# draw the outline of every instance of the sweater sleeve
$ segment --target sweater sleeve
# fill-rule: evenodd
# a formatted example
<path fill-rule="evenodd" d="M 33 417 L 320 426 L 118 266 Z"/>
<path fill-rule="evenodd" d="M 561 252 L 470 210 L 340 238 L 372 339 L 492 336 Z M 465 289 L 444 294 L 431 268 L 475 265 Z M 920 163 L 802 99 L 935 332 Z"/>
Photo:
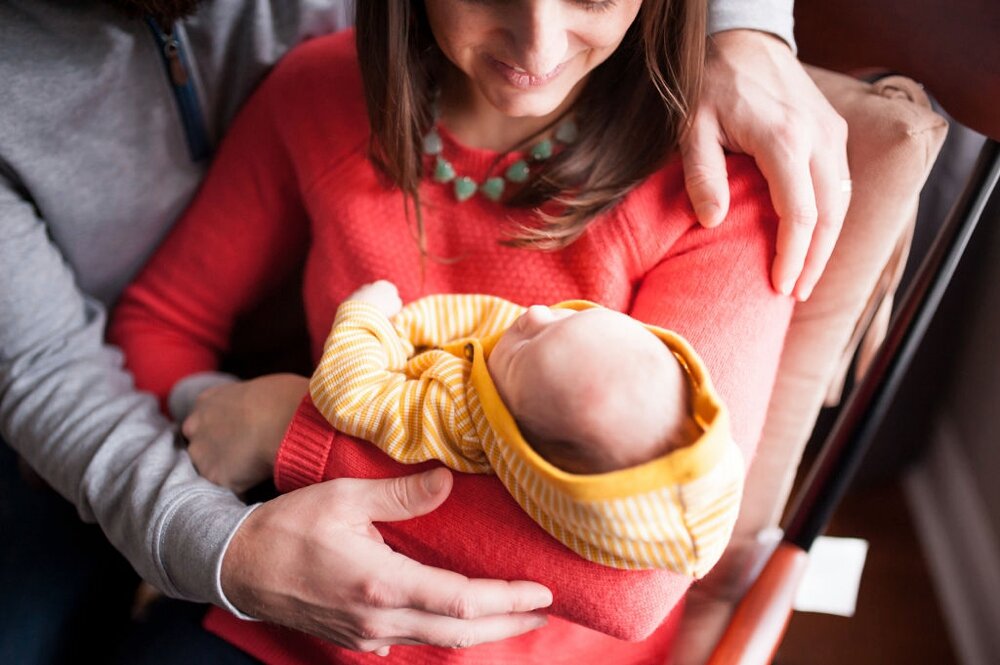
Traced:
<path fill-rule="evenodd" d="M 118 350 L 104 343 L 105 307 L 82 292 L 72 271 L 50 238 L 48 224 L 17 186 L 0 175 L 0 330 L 0 434 L 53 488 L 74 504 L 83 520 L 96 523 L 142 577 L 170 596 L 228 606 L 217 581 L 227 541 L 250 510 L 231 493 L 199 477 L 184 450 L 175 444 L 173 432 L 150 397 L 136 392 Z"/>
<path fill-rule="evenodd" d="M 791 298 L 776 293 L 770 286 L 768 269 L 773 259 L 777 218 L 770 205 L 765 181 L 748 157 L 731 156 L 728 160 L 732 201 L 727 219 L 717 228 L 705 229 L 695 223 L 663 252 L 648 251 L 652 264 L 641 281 L 629 313 L 637 319 L 677 331 L 688 340 L 704 361 L 715 387 L 729 410 L 734 438 L 750 464 L 762 427 L 793 305 Z M 657 226 L 654 215 L 676 217 L 678 196 L 663 193 L 669 188 L 656 177 L 645 183 L 632 210 L 639 245 L 654 246 Z"/>
<path fill-rule="evenodd" d="M 489 465 L 475 436 L 465 394 L 468 372 L 462 360 L 440 350 L 431 350 L 410 359 L 413 348 L 397 334 L 389 320 L 375 306 L 359 301 L 346 301 L 338 310 L 320 362 L 310 382 L 310 393 L 317 408 L 337 430 L 370 441 L 398 461 L 409 464 L 436 459 L 456 470 L 473 473 L 487 473 Z"/>
<path fill-rule="evenodd" d="M 491 336 L 506 330 L 526 309 L 500 297 L 481 294 L 435 294 L 417 300 L 407 305 L 393 320 L 394 327 L 416 347 L 440 347 L 464 338 L 481 338 Z"/>
<path fill-rule="evenodd" d="M 460 338 L 489 336 L 506 329 L 525 309 L 499 297 L 475 294 L 438 294 L 425 297 L 407 305 L 393 320 L 394 328 L 415 346 L 440 346 Z M 330 419 L 318 410 L 313 401 L 314 395 L 303 400 L 292 421 L 279 448 L 275 463 L 274 478 L 278 490 L 287 491 L 323 480 L 326 466 L 336 433 L 328 424 Z M 483 472 L 490 469 L 477 440 L 459 438 L 453 441 L 455 450 L 461 450 L 462 464 L 471 465 L 470 471 Z M 463 395 L 454 397 L 467 411 L 467 398 Z M 362 434 L 355 434 L 367 440 L 372 439 Z"/>
<path fill-rule="evenodd" d="M 771 33 L 785 41 L 794 52 L 796 48 L 793 31 L 794 23 L 793 10 L 794 0 L 709 0 L 707 33 L 711 35 L 728 30 L 741 29 L 750 29 Z"/>
<path fill-rule="evenodd" d="M 281 94 L 281 76 L 275 75 L 266 80 L 236 118 L 195 200 L 134 283 L 125 290 L 114 313 L 108 336 L 125 351 L 127 367 L 133 372 L 138 386 L 157 395 L 165 409 L 170 390 L 178 380 L 196 373 L 216 369 L 221 355 L 226 351 L 235 320 L 284 281 L 304 261 L 309 231 L 296 169 L 279 127 L 282 116 L 273 111 L 271 101 Z"/>

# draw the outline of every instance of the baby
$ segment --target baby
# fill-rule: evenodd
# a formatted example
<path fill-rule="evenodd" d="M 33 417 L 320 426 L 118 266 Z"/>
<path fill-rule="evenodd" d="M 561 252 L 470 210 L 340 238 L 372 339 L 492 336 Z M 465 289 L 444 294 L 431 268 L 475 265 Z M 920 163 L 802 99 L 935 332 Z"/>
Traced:
<path fill-rule="evenodd" d="M 499 298 L 479 295 L 436 295 L 417 300 L 404 309 L 394 285 L 381 281 L 362 287 L 341 304 L 310 389 L 316 406 L 338 430 L 372 441 L 399 462 L 413 463 L 436 459 L 461 472 L 495 472 L 521 506 L 549 533 L 589 560 L 621 568 L 668 568 L 701 577 L 721 554 L 735 521 L 743 475 L 742 457 L 729 436 L 726 415 L 695 352 L 676 334 L 640 323 L 626 315 L 581 301 L 524 308 Z"/>
<path fill-rule="evenodd" d="M 699 435 L 690 413 L 688 381 L 675 355 L 651 332 L 627 315 L 600 307 L 581 311 L 537 305 L 529 307 L 501 336 L 487 360 L 487 368 L 501 398 L 514 417 L 523 436 L 540 455 L 559 468 L 579 474 L 601 473 L 638 465 L 693 442 Z"/>

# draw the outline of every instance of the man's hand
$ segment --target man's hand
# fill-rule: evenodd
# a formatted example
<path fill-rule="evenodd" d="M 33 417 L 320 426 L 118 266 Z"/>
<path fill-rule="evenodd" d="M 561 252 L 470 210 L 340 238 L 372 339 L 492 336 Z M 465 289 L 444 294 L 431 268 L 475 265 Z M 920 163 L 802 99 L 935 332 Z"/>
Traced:
<path fill-rule="evenodd" d="M 723 149 L 752 155 L 769 184 L 772 202 L 779 216 L 777 252 L 771 276 L 775 289 L 804 301 L 810 295 L 825 266 L 839 234 L 850 198 L 850 178 L 846 153 L 847 124 L 827 102 L 784 41 L 765 33 L 748 30 L 732 30 L 710 36 L 702 98 L 681 147 L 687 190 L 701 225 L 711 227 L 720 223 L 728 212 L 729 192 Z"/>
<path fill-rule="evenodd" d="M 364 285 L 349 296 L 346 300 L 359 300 L 373 305 L 389 318 L 395 316 L 402 309 L 402 303 L 396 285 L 386 280 L 378 280 L 378 281 Z"/>
<path fill-rule="evenodd" d="M 196 469 L 202 476 L 215 483 L 241 493 L 269 478 L 273 471 L 275 455 L 295 411 L 308 390 L 308 378 L 290 374 L 274 374 L 247 381 L 223 384 L 206 389 L 196 399 L 194 408 L 182 425 L 182 433 L 188 441 L 188 450 Z"/>
<path fill-rule="evenodd" d="M 429 472 L 388 480 L 338 479 L 303 488 L 277 498 L 257 508 L 236 532 L 224 557 L 221 581 L 227 598 L 242 611 L 257 618 L 307 632 L 350 649 L 386 655 L 392 644 L 423 644 L 450 647 L 464 647 L 509 638 L 545 625 L 546 616 L 533 612 L 552 603 L 550 590 L 534 582 L 472 579 L 440 569 L 424 566 L 387 547 L 372 522 L 409 519 L 432 511 L 442 503 L 451 490 L 452 476 L 445 468 Z"/>

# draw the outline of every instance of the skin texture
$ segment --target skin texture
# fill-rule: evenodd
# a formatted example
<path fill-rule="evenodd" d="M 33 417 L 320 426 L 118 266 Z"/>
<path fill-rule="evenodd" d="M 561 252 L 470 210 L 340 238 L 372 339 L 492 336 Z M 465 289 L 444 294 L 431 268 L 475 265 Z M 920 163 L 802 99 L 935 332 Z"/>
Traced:
<path fill-rule="evenodd" d="M 601 473 L 636 465 L 663 455 L 674 447 L 691 441 L 687 389 L 682 369 L 664 344 L 640 324 L 624 314 L 602 309 L 575 311 L 535 305 L 529 308 L 502 336 L 488 359 L 488 368 L 500 394 L 530 443 L 541 455 L 563 469 L 579 473 Z"/>
<path fill-rule="evenodd" d="M 453 67 L 442 86 L 441 121 L 467 145 L 503 151 L 551 123 L 571 106 L 588 74 L 615 51 L 638 12 L 640 0 L 617 0 L 613 2 L 549 0 L 510 3 L 488 0 L 427 0 L 426 7 L 431 28 L 439 47 Z"/>
<path fill-rule="evenodd" d="M 430 644 L 459 648 L 505 638 L 546 625 L 546 616 L 530 611 L 551 604 L 551 592 L 536 583 L 473 579 L 444 570 L 426 567 L 389 549 L 372 523 L 409 519 L 436 509 L 449 494 L 453 478 L 446 469 L 384 481 L 343 479 L 316 484 L 276 498 L 255 510 L 236 534 L 223 562 L 222 581 L 232 603 L 257 617 L 299 629 L 351 649 L 387 655 L 391 644 Z M 249 567 L 255 574 L 248 585 L 244 572 Z M 319 570 L 321 575 L 301 575 L 302 570 Z"/>
<path fill-rule="evenodd" d="M 233 384 L 225 384 L 206 389 L 198 397 L 191 415 L 182 423 L 181 431 L 188 442 L 188 449 L 198 473 L 215 483 L 243 493 L 271 476 L 277 445 L 281 440 L 298 404 L 308 390 L 308 379 L 292 374 L 277 374 Z M 241 453 L 237 458 L 229 453 L 229 447 L 238 447 Z M 282 405 L 284 410 L 276 411 L 274 405 Z M 239 442 L 239 446 L 231 446 L 229 442 Z"/>
<path fill-rule="evenodd" d="M 849 172 L 846 153 L 847 125 L 821 94 L 786 44 L 769 34 L 737 29 L 710 37 L 703 95 L 690 129 L 681 144 L 686 186 L 700 222 L 708 228 L 723 222 L 730 203 L 723 149 L 752 155 L 769 184 L 772 201 L 780 219 L 776 256 L 772 270 L 772 283 L 776 289 L 804 301 L 810 295 L 829 258 L 841 228 L 850 199 Z"/>

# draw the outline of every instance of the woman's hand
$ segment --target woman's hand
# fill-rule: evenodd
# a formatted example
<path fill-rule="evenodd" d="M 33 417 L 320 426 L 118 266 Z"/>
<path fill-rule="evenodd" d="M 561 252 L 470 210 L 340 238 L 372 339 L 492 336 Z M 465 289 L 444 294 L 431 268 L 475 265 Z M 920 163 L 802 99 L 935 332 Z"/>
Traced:
<path fill-rule="evenodd" d="M 194 409 L 182 424 L 182 432 L 189 443 L 189 453 L 198 472 L 210 481 L 241 493 L 271 477 L 275 456 L 286 429 L 308 388 L 308 378 L 291 374 L 274 374 L 247 381 L 214 386 L 203 391 L 196 399 Z"/>
<path fill-rule="evenodd" d="M 398 314 L 402 307 L 402 303 L 396 285 L 386 280 L 377 280 L 376 282 L 365 284 L 349 296 L 345 300 L 356 300 L 366 302 L 373 305 L 390 318 Z"/>
<path fill-rule="evenodd" d="M 546 616 L 533 612 L 552 603 L 551 591 L 535 582 L 470 579 L 453 572 L 425 566 L 394 551 L 385 544 L 372 522 L 404 520 L 431 512 L 443 502 L 451 490 L 452 476 L 447 470 L 437 469 L 420 474 L 383 480 L 336 479 L 298 489 L 266 503 L 255 509 L 238 529 L 228 547 L 222 564 L 221 581 L 226 598 L 243 612 L 260 619 L 304 631 L 350 649 L 387 655 L 392 644 L 424 644 L 448 647 L 465 647 L 512 637 L 545 625 Z"/>
<path fill-rule="evenodd" d="M 827 262 L 841 229 L 850 198 L 850 177 L 846 153 L 847 126 L 818 89 L 786 44 L 771 34 L 749 30 L 730 30 L 710 36 L 703 93 L 692 124 L 681 145 L 687 190 L 701 225 L 709 228 L 721 222 L 729 209 L 729 191 L 723 149 L 752 155 L 768 182 L 774 207 L 780 218 L 776 256 L 772 271 L 774 289 L 803 300 L 809 297 Z"/>

